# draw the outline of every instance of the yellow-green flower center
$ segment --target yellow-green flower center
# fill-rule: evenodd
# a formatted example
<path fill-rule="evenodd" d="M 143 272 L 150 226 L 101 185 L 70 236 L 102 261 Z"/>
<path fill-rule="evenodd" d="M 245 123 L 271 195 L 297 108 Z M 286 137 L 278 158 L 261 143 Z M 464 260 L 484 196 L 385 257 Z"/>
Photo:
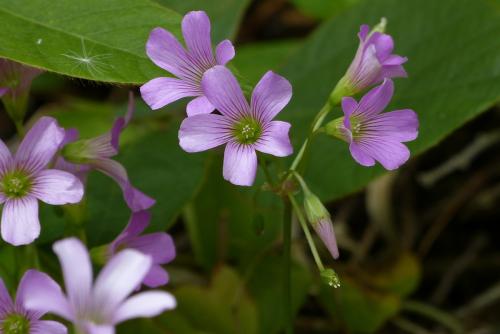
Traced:
<path fill-rule="evenodd" d="M 30 323 L 28 319 L 24 316 L 19 314 L 12 314 L 8 315 L 0 325 L 1 332 L 5 334 L 30 334 Z"/>
<path fill-rule="evenodd" d="M 262 131 L 261 124 L 260 126 L 259 122 L 252 118 L 243 118 L 234 126 L 233 130 L 233 134 L 236 138 L 239 143 L 244 144 L 251 144 L 256 142 L 260 138 Z"/>
<path fill-rule="evenodd" d="M 29 192 L 31 190 L 32 184 L 30 177 L 25 173 L 21 171 L 13 171 L 5 174 L 2 178 L 0 182 L 0 189 L 7 197 L 12 198 L 20 198 L 26 196 Z"/>

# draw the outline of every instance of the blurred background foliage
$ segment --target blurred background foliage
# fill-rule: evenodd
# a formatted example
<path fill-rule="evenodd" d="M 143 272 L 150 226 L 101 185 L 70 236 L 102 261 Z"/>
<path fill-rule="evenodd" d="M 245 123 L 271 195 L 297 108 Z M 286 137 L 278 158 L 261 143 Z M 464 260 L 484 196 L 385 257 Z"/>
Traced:
<path fill-rule="evenodd" d="M 500 212 L 500 4 L 498 0 L 158 0 L 56 0 L 49 7 L 44 0 L 0 0 L 0 56 L 49 70 L 34 81 L 30 113 L 53 115 L 66 127 L 77 127 L 84 138 L 107 132 L 115 117 L 125 112 L 127 91 L 155 76 L 166 75 L 145 56 L 144 45 L 151 28 L 161 26 L 179 35 L 181 16 L 190 10 L 204 9 L 212 19 L 212 42 L 231 37 L 238 49 L 231 66 L 247 89 L 254 85 L 269 68 L 290 79 L 295 93 L 291 103 L 280 116 L 293 124 L 291 135 L 296 148 L 303 140 L 310 122 L 354 56 L 358 41 L 356 33 L 363 22 L 374 26 L 383 16 L 389 20 L 387 30 L 395 39 L 396 53 L 407 56 L 409 79 L 396 80 L 396 93 L 389 109 L 413 108 L 420 116 L 420 137 L 410 145 L 414 158 L 398 171 L 384 174 L 381 168 L 363 168 L 353 162 L 345 144 L 320 137 L 309 157 L 305 176 L 312 189 L 328 203 L 341 248 L 340 262 L 326 261 L 340 273 L 342 287 L 335 290 L 321 283 L 302 233 L 294 225 L 292 285 L 296 332 L 300 333 L 498 333 L 500 329 L 500 251 L 497 240 Z M 172 279 L 168 288 L 178 297 L 178 309 L 152 320 L 137 320 L 120 326 L 118 333 L 281 333 L 283 325 L 281 274 L 281 202 L 263 187 L 264 178 L 259 174 L 254 188 L 237 188 L 221 179 L 221 151 L 190 155 L 178 148 L 177 132 L 186 104 L 181 102 L 154 113 L 138 98 L 136 116 L 123 137 L 120 159 L 126 167 L 135 186 L 157 199 L 150 230 L 168 230 L 176 241 L 178 257 L 168 268 Z M 42 250 L 35 259 L 29 247 L 0 247 L 0 274 L 12 289 L 26 268 L 37 266 L 55 274 L 60 273 L 50 247 L 53 240 L 75 233 L 75 226 L 83 225 L 90 248 L 110 242 L 126 224 L 130 215 L 117 184 L 97 173 L 90 176 L 85 203 L 65 209 L 41 206 L 42 236 L 36 243 Z M 0 135 L 8 140 L 15 130 L 2 109 L 0 116 Z M 285 169 L 287 161 L 265 157 Z"/>

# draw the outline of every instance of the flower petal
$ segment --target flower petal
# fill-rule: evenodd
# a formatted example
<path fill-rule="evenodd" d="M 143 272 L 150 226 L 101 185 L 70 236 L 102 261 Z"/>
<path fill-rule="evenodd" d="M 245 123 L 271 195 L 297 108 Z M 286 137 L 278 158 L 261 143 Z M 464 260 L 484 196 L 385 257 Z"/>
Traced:
<path fill-rule="evenodd" d="M 92 166 L 115 180 L 121 188 L 126 202 L 130 209 L 134 212 L 136 212 L 148 209 L 155 204 L 156 201 L 143 193 L 130 184 L 127 173 L 124 167 L 117 161 L 109 159 L 96 159 L 89 162 Z"/>
<path fill-rule="evenodd" d="M 143 284 L 151 288 L 156 288 L 164 285 L 168 283 L 169 279 L 169 276 L 166 270 L 161 267 L 160 265 L 153 265 L 143 281 Z"/>
<path fill-rule="evenodd" d="M 30 330 L 30 334 L 65 334 L 67 333 L 67 329 L 65 326 L 58 322 L 54 321 L 42 320 L 44 321 L 40 321 L 32 322 L 31 325 Z"/>
<path fill-rule="evenodd" d="M 33 196 L 48 204 L 55 205 L 61 205 L 71 203 L 71 204 L 80 202 L 84 192 L 83 185 L 79 179 L 72 174 L 67 172 L 54 169 L 48 169 L 42 171 L 35 176 L 32 192 Z"/>
<path fill-rule="evenodd" d="M 226 143 L 231 137 L 231 124 L 227 117 L 215 114 L 206 114 L 202 115 L 197 115 L 184 119 L 179 130 L 179 144 L 184 151 L 188 152 L 198 152 L 210 149 Z"/>
<path fill-rule="evenodd" d="M 360 164 L 367 167 L 375 165 L 375 160 L 363 150 L 354 142 L 351 142 L 349 147 L 352 157 Z"/>
<path fill-rule="evenodd" d="M 0 97 L 2 97 L 8 90 L 8 88 L 2 87 L 0 87 Z"/>
<path fill-rule="evenodd" d="M 134 250 L 127 249 L 120 252 L 112 258 L 102 270 L 99 275 L 95 283 L 93 294 L 93 308 L 105 317 L 109 317 L 113 315 L 116 310 L 125 298 L 137 288 L 150 270 L 152 263 L 152 258 Z"/>
<path fill-rule="evenodd" d="M 224 115 L 237 120 L 242 117 L 249 114 L 250 108 L 244 96 L 240 86 L 236 79 L 229 69 L 223 66 L 217 65 L 205 72 L 201 83 L 204 94 L 217 110 Z"/>
<path fill-rule="evenodd" d="M 209 18 L 205 12 L 201 11 L 191 11 L 185 15 L 182 21 L 182 31 L 189 53 L 195 58 L 195 62 L 202 65 L 201 67 L 209 68 L 214 65 L 215 61 L 213 56 L 210 33 L 211 29 Z"/>
<path fill-rule="evenodd" d="M 398 168 L 408 160 L 410 156 L 410 152 L 404 144 L 396 141 L 392 141 L 388 138 L 383 138 L 364 140 L 357 143 L 356 144 L 361 151 L 366 155 L 367 155 L 381 163 L 384 168 L 388 170 L 393 170 Z"/>
<path fill-rule="evenodd" d="M 0 140 L 0 175 L 4 173 L 11 165 L 13 161 L 10 151 L 2 140 Z"/>
<path fill-rule="evenodd" d="M 227 65 L 225 64 L 235 57 L 235 51 L 234 47 L 231 42 L 231 41 L 226 39 L 222 41 L 217 45 L 216 50 L 216 56 L 217 64 L 220 65 Z"/>
<path fill-rule="evenodd" d="M 229 142 L 226 147 L 224 155 L 223 172 L 224 179 L 236 185 L 247 186 L 251 186 L 253 183 L 255 178 L 257 167 L 257 158 L 255 150 L 253 146 L 243 145 L 233 142 Z"/>
<path fill-rule="evenodd" d="M 93 277 L 92 270 L 92 266 L 88 251 L 81 241 L 75 238 L 69 238 L 56 242 L 53 246 L 54 251 L 58 257 L 62 268 L 66 290 L 70 303 L 75 309 L 74 311 L 77 313 L 86 309 L 89 305 Z"/>
<path fill-rule="evenodd" d="M 140 87 L 141 96 L 151 109 L 155 110 L 163 107 L 173 102 L 185 97 L 197 96 L 200 95 L 200 91 L 193 86 L 180 79 L 164 77 L 160 77 L 151 80 Z"/>
<path fill-rule="evenodd" d="M 395 141 L 404 142 L 413 140 L 417 138 L 419 123 L 417 114 L 413 110 L 405 109 L 380 114 L 377 116 L 363 123 L 363 131 L 368 135 L 378 137 L 389 138 L 390 141 Z"/>
<path fill-rule="evenodd" d="M 174 309 L 176 306 L 176 301 L 174 296 L 169 293 L 161 291 L 149 291 L 147 292 L 139 293 L 125 301 L 117 311 L 115 315 L 114 322 L 116 324 L 130 319 L 142 317 L 148 317 L 146 318 L 154 317 L 164 312 L 164 311 Z"/>
<path fill-rule="evenodd" d="M 286 122 L 278 121 L 271 121 L 267 126 L 263 134 L 255 144 L 255 149 L 261 152 L 270 154 L 275 156 L 282 157 L 287 156 L 293 153 L 293 148 L 290 142 L 289 135 L 289 131 L 291 124 Z"/>
<path fill-rule="evenodd" d="M 114 326 L 110 325 L 97 325 L 93 323 L 87 322 L 84 326 L 85 330 L 84 333 L 89 334 L 114 334 L 115 330 Z"/>
<path fill-rule="evenodd" d="M 271 71 L 268 71 L 261 79 L 253 90 L 251 101 L 252 112 L 255 118 L 265 121 L 271 121 L 289 102 L 292 96 L 292 86 L 287 80 Z"/>
<path fill-rule="evenodd" d="M 388 79 L 384 79 L 382 84 L 374 88 L 362 97 L 359 103 L 358 108 L 354 111 L 353 116 L 361 116 L 365 119 L 368 119 L 382 112 L 389 103 L 393 95 L 394 90 L 394 86 L 392 80 Z"/>
<path fill-rule="evenodd" d="M 327 248 L 334 259 L 338 259 L 339 255 L 339 252 L 335 235 L 332 222 L 330 219 L 321 219 L 317 224 L 313 224 L 313 228 L 322 241 L 326 248 Z"/>
<path fill-rule="evenodd" d="M 162 232 L 157 232 L 137 237 L 127 242 L 127 247 L 137 250 L 144 254 L 151 256 L 154 264 L 164 264 L 169 262 L 175 258 L 176 254 L 175 246 L 172 238 L 169 234 Z"/>
<path fill-rule="evenodd" d="M 186 110 L 189 117 L 192 116 L 199 114 L 208 114 L 214 111 L 215 108 L 205 96 L 199 96 L 188 103 Z"/>
<path fill-rule="evenodd" d="M 1 319 L 7 314 L 13 311 L 14 307 L 14 305 L 10 295 L 1 277 L 0 278 L 0 319 Z"/>
<path fill-rule="evenodd" d="M 22 300 L 24 307 L 28 310 L 54 314 L 62 317 L 70 321 L 74 320 L 74 316 L 72 313 L 72 308 L 69 304 L 60 287 L 54 280 L 44 273 L 33 270 L 29 270 L 24 277 L 25 285 L 21 293 L 21 296 L 18 295 L 18 299 Z"/>
<path fill-rule="evenodd" d="M 132 215 L 127 226 L 114 241 L 110 245 L 112 253 L 115 253 L 118 247 L 124 243 L 126 243 L 131 240 L 140 235 L 149 224 L 151 218 L 151 214 L 147 211 L 137 211 L 139 212 L 132 213 Z"/>
<path fill-rule="evenodd" d="M 55 119 L 51 117 L 41 117 L 28 132 L 18 148 L 15 158 L 16 162 L 19 164 L 29 172 L 35 172 L 44 168 L 50 161 L 56 153 L 65 137 L 65 133 L 64 129 L 60 127 Z"/>
<path fill-rule="evenodd" d="M 3 208 L 1 226 L 1 230 L 2 238 L 7 242 L 15 246 L 30 244 L 40 235 L 40 225 L 38 215 L 38 202 L 36 198 L 31 196 L 27 196 L 17 199 L 8 199 L 5 203 Z"/>
<path fill-rule="evenodd" d="M 164 69 L 178 77 L 184 77 L 186 73 L 186 68 L 190 67 L 187 61 L 188 57 L 186 51 L 174 35 L 165 29 L 157 27 L 151 31 L 146 46 L 146 52 L 149 58 L 158 66 Z"/>
<path fill-rule="evenodd" d="M 343 125 L 348 129 L 352 128 L 351 127 L 350 121 L 350 117 L 355 110 L 357 109 L 358 105 L 357 101 L 354 98 L 350 97 L 343 97 L 341 102 L 341 106 L 344 114 L 345 115 Z"/>

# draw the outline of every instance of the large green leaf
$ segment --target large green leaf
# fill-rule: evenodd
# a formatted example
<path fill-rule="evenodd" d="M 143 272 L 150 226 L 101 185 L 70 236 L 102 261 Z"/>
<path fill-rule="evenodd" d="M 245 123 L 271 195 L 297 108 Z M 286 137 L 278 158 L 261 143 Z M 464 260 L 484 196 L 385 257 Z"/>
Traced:
<path fill-rule="evenodd" d="M 410 58 L 406 66 L 410 78 L 396 80 L 395 96 L 388 110 L 411 108 L 418 113 L 420 121 L 420 137 L 409 145 L 414 155 L 436 144 L 452 131 L 491 106 L 500 99 L 500 19 L 497 11 L 492 9 L 490 3 L 482 0 L 372 0 L 355 7 L 321 27 L 289 62 L 284 71 L 294 86 L 294 97 L 290 106 L 282 115 L 293 122 L 292 133 L 296 148 L 305 137 L 310 122 L 348 66 L 356 50 L 358 41 L 356 34 L 361 24 L 366 23 L 374 25 L 384 16 L 388 19 L 387 31 L 395 38 L 395 52 Z M 346 194 L 362 187 L 371 179 L 382 172 L 382 168 L 364 168 L 353 161 L 345 143 L 326 138 L 321 138 L 315 142 L 306 176 L 314 189 L 325 199 L 332 199 Z M 339 109 L 333 111 L 333 117 L 341 117 Z"/>
<path fill-rule="evenodd" d="M 0 0 L 0 21 L 2 25 L 0 32 L 0 56 L 66 75 L 100 81 L 122 83 L 142 83 L 156 76 L 162 75 L 162 70 L 154 66 L 146 56 L 144 47 L 150 31 L 155 27 L 160 26 L 166 28 L 175 33 L 179 33 L 181 16 L 161 5 L 145 0 L 57 0 L 48 2 L 44 0 Z"/>
<path fill-rule="evenodd" d="M 230 39 L 234 37 L 245 10 L 248 6 L 249 0 L 225 0 L 211 1 L 189 0 L 153 0 L 183 14 L 193 10 L 205 10 L 211 19 L 212 29 L 212 41 L 215 44 L 224 39 Z"/>

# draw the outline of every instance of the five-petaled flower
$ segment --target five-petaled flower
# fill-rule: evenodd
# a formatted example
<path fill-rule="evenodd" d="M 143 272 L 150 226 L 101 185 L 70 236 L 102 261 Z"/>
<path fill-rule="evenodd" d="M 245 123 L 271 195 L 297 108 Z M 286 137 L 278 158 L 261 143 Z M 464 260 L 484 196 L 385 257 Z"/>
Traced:
<path fill-rule="evenodd" d="M 222 66 L 216 66 L 206 72 L 202 80 L 202 86 L 204 94 L 221 114 L 203 114 L 186 118 L 181 125 L 179 133 L 180 146 L 187 152 L 197 152 L 202 151 L 226 144 L 224 156 L 223 177 L 235 185 L 251 186 L 254 182 L 257 166 L 257 151 L 281 157 L 290 155 L 293 151 L 288 134 L 291 125 L 286 122 L 273 120 L 276 115 L 287 105 L 292 95 L 292 88 L 288 81 L 282 77 L 270 71 L 265 74 L 253 91 L 250 106 L 248 103 L 236 79 L 228 69 Z"/>
<path fill-rule="evenodd" d="M 1 233 L 4 240 L 14 245 L 29 244 L 40 235 L 40 225 L 38 217 L 38 200 L 54 205 L 60 205 L 79 202 L 83 195 L 83 186 L 79 179 L 70 173 L 55 169 L 47 169 L 47 165 L 51 162 L 64 138 L 64 129 L 59 127 L 56 120 L 50 117 L 42 117 L 33 125 L 20 145 L 14 157 L 4 143 L 0 139 L 0 203 L 4 203 L 1 222 Z"/>
<path fill-rule="evenodd" d="M 201 87 L 201 80 L 205 71 L 216 65 L 224 65 L 234 57 L 235 53 L 232 43 L 228 40 L 224 40 L 217 45 L 214 58 L 212 49 L 210 31 L 210 21 L 206 13 L 202 11 L 193 11 L 185 15 L 182 21 L 182 30 L 187 49 L 183 47 L 173 34 L 161 28 L 155 28 L 151 33 L 146 45 L 146 50 L 149 57 L 155 64 L 176 76 L 177 78 L 162 77 L 153 79 L 142 86 L 140 90 L 143 98 L 152 109 L 158 109 L 184 97 L 197 97 L 187 104 L 187 112 L 189 116 L 202 113 L 211 113 L 214 109 L 212 103 L 205 97 Z"/>
<path fill-rule="evenodd" d="M 37 289 L 39 279 L 45 275 L 34 270 L 30 270 L 25 273 L 19 285 L 17 292 L 15 301 L 12 300 L 6 288 L 2 279 L 0 277 L 0 333 L 7 334 L 67 334 L 66 327 L 56 321 L 44 320 L 40 319 L 47 313 L 43 311 L 29 311 L 24 307 L 28 289 Z"/>
<path fill-rule="evenodd" d="M 141 283 L 150 270 L 153 260 L 148 256 L 131 249 L 123 250 L 113 257 L 102 270 L 94 283 L 91 263 L 88 251 L 78 239 L 70 238 L 55 243 L 53 248 L 61 263 L 66 289 L 66 296 L 57 283 L 47 276 L 41 276 L 36 286 L 32 285 L 26 288 L 25 307 L 30 310 L 52 313 L 72 322 L 75 326 L 78 333 L 87 334 L 113 334 L 115 325 L 127 320 L 139 317 L 153 317 L 176 306 L 175 298 L 167 292 L 154 290 L 130 295 Z"/>
<path fill-rule="evenodd" d="M 91 169 L 95 169 L 111 177 L 121 187 L 125 201 L 131 210 L 135 212 L 148 209 L 155 204 L 155 200 L 141 192 L 130 183 L 126 169 L 117 160 L 110 159 L 118 154 L 119 146 L 119 139 L 122 132 L 131 120 L 134 110 L 134 103 L 133 94 L 131 94 L 127 113 L 124 117 L 120 117 L 116 119 L 111 130 L 104 134 L 93 138 L 78 140 L 79 136 L 77 129 L 70 129 L 66 130 L 65 137 L 61 145 L 62 149 L 62 155 L 56 162 L 56 167 L 72 173 L 76 175 L 84 182 L 88 173 Z"/>
<path fill-rule="evenodd" d="M 407 58 L 392 54 L 394 43 L 391 36 L 378 31 L 370 31 L 369 25 L 361 25 L 358 36 L 360 40 L 359 47 L 353 60 L 345 75 L 341 80 L 339 84 L 344 86 L 346 91 L 346 95 L 353 95 L 381 82 L 386 78 L 403 77 L 407 76 L 402 64 L 406 62 Z"/>
<path fill-rule="evenodd" d="M 150 222 L 151 214 L 146 211 L 141 211 L 132 214 L 131 218 L 127 226 L 113 242 L 109 246 L 108 251 L 110 257 L 125 249 L 134 249 L 144 254 L 151 256 L 153 263 L 149 272 L 144 279 L 143 284 L 149 287 L 154 288 L 167 284 L 169 280 L 169 274 L 160 266 L 174 260 L 176 253 L 175 246 L 172 237 L 168 234 L 164 232 L 159 232 L 141 235 Z"/>
<path fill-rule="evenodd" d="M 328 124 L 327 131 L 349 142 L 349 149 L 354 159 L 363 166 L 374 166 L 375 160 L 381 163 L 383 167 L 389 170 L 393 170 L 399 167 L 407 161 L 410 155 L 408 148 L 402 142 L 414 141 L 418 134 L 418 118 L 415 112 L 409 109 L 398 110 L 390 112 L 382 113 L 389 103 L 393 95 L 394 89 L 392 80 L 386 78 L 382 84 L 374 88 L 361 98 L 359 104 L 352 97 L 344 97 L 342 101 L 342 108 L 345 116 Z"/>

